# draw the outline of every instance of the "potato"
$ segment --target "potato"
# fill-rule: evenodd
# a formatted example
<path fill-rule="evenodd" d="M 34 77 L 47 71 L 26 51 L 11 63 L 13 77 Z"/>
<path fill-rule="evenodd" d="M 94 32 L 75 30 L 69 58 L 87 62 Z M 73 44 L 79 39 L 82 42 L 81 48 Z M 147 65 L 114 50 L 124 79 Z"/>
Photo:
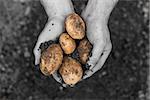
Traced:
<path fill-rule="evenodd" d="M 59 68 L 62 63 L 63 57 L 63 52 L 59 44 L 51 44 L 46 50 L 42 52 L 41 58 L 40 61 L 41 61 L 40 64 L 40 69 L 43 74 L 47 76 L 47 75 L 51 75 L 52 74 Z"/>
<path fill-rule="evenodd" d="M 66 54 L 70 54 L 75 50 L 76 46 L 75 40 L 73 40 L 67 33 L 63 33 L 60 35 L 59 42 L 63 50 Z"/>
<path fill-rule="evenodd" d="M 87 60 L 88 60 L 92 47 L 92 45 L 90 43 L 87 39 L 82 39 L 84 40 L 81 40 L 77 49 L 79 54 L 79 58 L 82 64 L 86 64 Z"/>
<path fill-rule="evenodd" d="M 62 65 L 59 70 L 59 72 L 61 75 L 65 83 L 69 85 L 73 85 L 77 83 L 77 82 L 81 80 L 83 73 L 83 71 L 80 63 L 76 60 L 70 57 L 65 57 L 63 61 Z"/>
<path fill-rule="evenodd" d="M 66 28 L 67 31 L 70 36 L 74 39 L 80 39 L 84 38 L 85 34 L 85 24 L 81 17 L 78 15 L 74 13 L 71 14 L 67 17 L 65 22 Z"/>

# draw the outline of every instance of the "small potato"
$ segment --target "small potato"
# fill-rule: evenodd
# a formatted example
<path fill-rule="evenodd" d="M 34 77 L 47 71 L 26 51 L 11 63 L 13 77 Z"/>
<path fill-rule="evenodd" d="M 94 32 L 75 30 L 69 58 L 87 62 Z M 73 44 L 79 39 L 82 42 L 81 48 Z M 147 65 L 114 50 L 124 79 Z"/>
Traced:
<path fill-rule="evenodd" d="M 74 39 L 80 39 L 84 38 L 85 34 L 85 24 L 81 17 L 77 14 L 73 13 L 71 14 L 66 18 L 65 25 L 66 25 L 66 29 L 69 35 Z"/>
<path fill-rule="evenodd" d="M 84 40 L 81 40 L 77 49 L 78 51 L 80 60 L 82 64 L 86 64 L 87 61 L 89 57 L 92 47 L 91 43 L 86 39 L 82 39 Z"/>
<path fill-rule="evenodd" d="M 69 85 L 74 85 L 79 81 L 81 80 L 83 73 L 83 71 L 80 63 L 76 60 L 70 57 L 65 57 L 63 61 L 61 68 L 60 66 L 59 72 L 61 75 L 65 83 Z"/>
<path fill-rule="evenodd" d="M 73 40 L 67 33 L 63 33 L 60 35 L 59 42 L 63 50 L 66 54 L 70 54 L 75 50 L 76 46 L 75 40 Z"/>
<path fill-rule="evenodd" d="M 52 74 L 59 68 L 62 63 L 63 57 L 63 52 L 59 44 L 51 44 L 46 50 L 42 52 L 41 58 L 40 61 L 41 59 L 40 65 L 40 69 L 43 74 L 47 76 Z"/>

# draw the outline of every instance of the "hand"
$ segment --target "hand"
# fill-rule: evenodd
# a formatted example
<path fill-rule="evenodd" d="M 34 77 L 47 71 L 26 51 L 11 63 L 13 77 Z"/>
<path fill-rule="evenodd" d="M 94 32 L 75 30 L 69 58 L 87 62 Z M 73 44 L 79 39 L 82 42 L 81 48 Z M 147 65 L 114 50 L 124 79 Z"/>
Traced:
<path fill-rule="evenodd" d="M 108 56 L 109 55 L 112 48 L 111 40 L 110 39 L 109 30 L 107 26 L 107 23 L 111 12 L 118 0 L 89 0 L 87 6 L 83 12 L 82 11 L 82 16 L 86 23 L 87 27 L 87 37 L 89 40 L 93 45 L 92 55 L 89 59 L 87 63 L 90 67 L 89 70 L 86 71 L 84 77 L 83 75 L 83 79 L 85 79 L 91 76 L 101 68 L 106 60 Z"/>
<path fill-rule="evenodd" d="M 43 43 L 50 40 L 55 40 L 63 31 L 64 33 L 64 22 L 67 15 L 74 12 L 73 6 L 70 0 L 41 0 L 42 5 L 43 5 L 48 16 L 48 20 L 46 25 L 45 26 L 45 27 L 42 32 L 41 32 L 39 36 L 36 44 L 34 49 L 35 61 L 35 65 L 39 64 L 40 63 L 41 49 L 39 48 L 41 44 L 42 43 Z M 58 73 L 54 73 L 53 76 L 54 78 L 57 82 L 62 83 L 61 78 L 56 74 Z"/>

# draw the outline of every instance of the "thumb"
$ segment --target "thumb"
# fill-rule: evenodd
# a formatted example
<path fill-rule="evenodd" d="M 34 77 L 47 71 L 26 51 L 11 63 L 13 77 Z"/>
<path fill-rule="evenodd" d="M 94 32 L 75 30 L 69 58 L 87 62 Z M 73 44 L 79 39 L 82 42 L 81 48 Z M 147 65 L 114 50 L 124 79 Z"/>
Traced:
<path fill-rule="evenodd" d="M 40 61 L 41 51 L 41 49 L 39 48 L 42 42 L 43 44 L 44 40 L 39 37 L 37 42 L 33 51 L 35 58 L 35 65 L 38 65 Z"/>
<path fill-rule="evenodd" d="M 35 65 L 38 65 L 40 61 L 41 51 L 40 49 L 35 48 L 34 51 L 35 61 Z"/>
<path fill-rule="evenodd" d="M 89 59 L 87 63 L 90 67 L 91 70 L 97 63 L 98 61 L 99 60 L 104 48 L 104 42 L 102 41 L 95 41 L 93 45 L 92 54 L 92 55 Z"/>

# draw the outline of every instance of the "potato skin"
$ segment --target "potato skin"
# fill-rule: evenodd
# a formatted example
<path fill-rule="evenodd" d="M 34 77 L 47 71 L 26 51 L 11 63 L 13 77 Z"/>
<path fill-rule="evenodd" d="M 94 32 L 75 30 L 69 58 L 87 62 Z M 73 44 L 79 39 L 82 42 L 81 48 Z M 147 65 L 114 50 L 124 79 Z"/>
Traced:
<path fill-rule="evenodd" d="M 65 57 L 63 61 L 62 65 L 59 70 L 59 72 L 61 75 L 65 83 L 69 85 L 73 85 L 77 83 L 77 82 L 81 80 L 83 73 L 83 71 L 80 63 L 76 60 L 70 57 Z"/>
<path fill-rule="evenodd" d="M 75 40 L 73 40 L 67 33 L 63 33 L 60 35 L 59 42 L 62 48 L 65 53 L 66 54 L 70 54 L 75 50 L 76 46 Z"/>
<path fill-rule="evenodd" d="M 73 14 L 68 15 L 68 17 L 67 17 L 65 22 L 66 28 L 67 31 L 70 36 L 74 39 L 80 39 L 84 38 L 85 34 L 85 24 L 81 17 L 77 14 L 75 13 L 71 13 Z"/>
<path fill-rule="evenodd" d="M 82 39 L 84 40 L 81 40 L 78 47 L 77 48 L 79 55 L 80 62 L 83 64 L 87 64 L 86 63 L 90 55 L 91 50 L 92 48 L 92 44 L 86 39 Z"/>
<path fill-rule="evenodd" d="M 52 74 L 59 68 L 62 63 L 63 57 L 63 52 L 59 44 L 51 44 L 46 50 L 42 52 L 41 58 L 40 61 L 41 59 L 40 65 L 40 69 L 43 74 L 47 76 Z"/>

